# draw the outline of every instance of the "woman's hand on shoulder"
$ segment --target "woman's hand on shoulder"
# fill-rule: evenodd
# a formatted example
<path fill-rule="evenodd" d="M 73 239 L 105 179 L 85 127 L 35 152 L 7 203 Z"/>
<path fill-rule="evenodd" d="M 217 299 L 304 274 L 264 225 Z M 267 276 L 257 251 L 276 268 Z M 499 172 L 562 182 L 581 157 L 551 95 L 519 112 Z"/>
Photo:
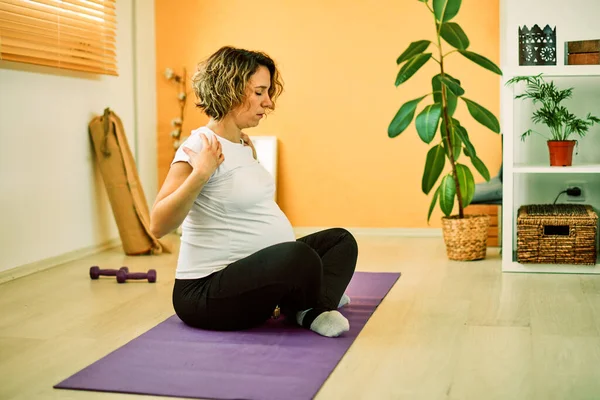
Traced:
<path fill-rule="evenodd" d="M 208 180 L 218 167 L 224 160 L 224 156 L 222 152 L 221 144 L 217 138 L 213 136 L 210 142 L 204 134 L 200 134 L 202 142 L 202 147 L 200 151 L 196 152 L 185 146 L 182 147 L 183 151 L 190 157 L 190 163 L 193 169 L 193 173 L 201 176 L 204 180 Z"/>

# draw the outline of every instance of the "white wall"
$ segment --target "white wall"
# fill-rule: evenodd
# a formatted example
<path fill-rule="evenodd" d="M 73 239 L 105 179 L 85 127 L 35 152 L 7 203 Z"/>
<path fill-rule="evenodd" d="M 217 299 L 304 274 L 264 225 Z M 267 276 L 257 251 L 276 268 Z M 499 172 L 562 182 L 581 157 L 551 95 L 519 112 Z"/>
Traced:
<path fill-rule="evenodd" d="M 137 155 L 136 159 L 138 170 L 148 203 L 152 205 L 158 191 L 157 148 L 157 111 L 156 88 L 156 53 L 154 0 L 134 0 L 134 39 L 135 55 L 134 59 L 135 67 L 135 102 Z"/>
<path fill-rule="evenodd" d="M 117 0 L 117 41 L 118 77 L 94 75 L 23 64 L 0 61 L 0 224 L 0 272 L 86 248 L 93 248 L 118 237 L 118 233 L 103 181 L 96 167 L 87 130 L 88 122 L 108 106 L 121 117 L 132 151 L 141 154 L 140 176 L 149 200 L 153 201 L 156 188 L 155 120 L 154 0 L 139 0 L 137 5 L 131 0 Z M 137 36 L 140 40 L 140 46 L 133 42 Z M 136 78 L 145 80 L 143 84 L 137 83 Z M 136 116 L 136 110 L 143 110 Z"/>

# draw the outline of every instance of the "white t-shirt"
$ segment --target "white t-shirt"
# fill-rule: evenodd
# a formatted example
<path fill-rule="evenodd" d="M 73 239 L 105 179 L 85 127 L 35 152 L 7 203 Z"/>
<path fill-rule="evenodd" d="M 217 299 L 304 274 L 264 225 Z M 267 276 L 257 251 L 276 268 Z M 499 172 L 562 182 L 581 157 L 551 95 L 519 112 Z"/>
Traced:
<path fill-rule="evenodd" d="M 206 126 L 195 130 L 176 152 L 172 164 L 179 161 L 190 162 L 190 157 L 181 149 L 185 146 L 198 153 L 203 145 L 201 134 L 205 134 L 209 142 L 216 139 L 220 141 L 225 159 L 203 187 L 183 223 L 180 250 L 176 272 L 176 279 L 195 279 L 204 277 L 222 269 L 234 262 L 271 245 L 289 241 L 295 241 L 295 236 L 290 222 L 274 200 L 275 183 L 270 173 L 253 158 L 251 148 L 240 143 L 234 143 L 217 135 Z"/>

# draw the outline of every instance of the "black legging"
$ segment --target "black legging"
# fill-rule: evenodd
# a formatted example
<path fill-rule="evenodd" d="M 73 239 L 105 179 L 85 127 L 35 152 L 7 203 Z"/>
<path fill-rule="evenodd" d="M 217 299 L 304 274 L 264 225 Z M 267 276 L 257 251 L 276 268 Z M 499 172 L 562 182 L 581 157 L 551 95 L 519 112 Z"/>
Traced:
<path fill-rule="evenodd" d="M 213 330 L 235 330 L 246 329 L 263 323 L 272 316 L 274 309 L 279 305 L 283 314 L 293 319 L 297 311 L 313 308 L 304 318 L 303 326 L 309 327 L 312 322 L 321 312 L 336 309 L 342 296 L 354 273 L 358 252 L 356 241 L 348 231 L 340 228 L 332 228 L 300 238 L 295 242 L 286 242 L 268 247 L 233 263 L 223 269 L 204 278 L 187 280 L 176 279 L 173 292 L 173 304 L 176 313 L 183 322 L 191 326 Z"/>

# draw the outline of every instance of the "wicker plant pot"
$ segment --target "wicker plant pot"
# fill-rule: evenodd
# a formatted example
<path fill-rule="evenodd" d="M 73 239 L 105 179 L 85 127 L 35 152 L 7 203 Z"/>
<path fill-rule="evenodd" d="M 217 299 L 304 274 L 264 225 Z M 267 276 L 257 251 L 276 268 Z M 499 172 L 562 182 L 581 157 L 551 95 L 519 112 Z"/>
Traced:
<path fill-rule="evenodd" d="M 448 258 L 452 260 L 463 261 L 468 261 L 479 260 L 485 258 L 487 249 L 488 230 L 490 225 L 490 215 L 465 215 L 462 219 L 457 216 L 445 217 L 442 218 L 442 229 Z"/>

